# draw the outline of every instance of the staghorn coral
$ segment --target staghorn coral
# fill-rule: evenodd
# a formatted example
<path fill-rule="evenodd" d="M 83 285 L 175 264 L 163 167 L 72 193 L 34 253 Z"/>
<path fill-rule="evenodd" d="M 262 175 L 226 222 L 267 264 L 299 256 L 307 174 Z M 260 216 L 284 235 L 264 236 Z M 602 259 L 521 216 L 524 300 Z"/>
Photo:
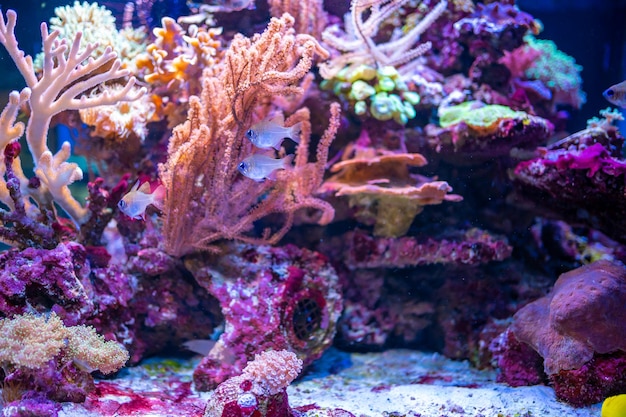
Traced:
<path fill-rule="evenodd" d="M 12 91 L 9 103 L 0 117 L 1 134 L 0 145 L 5 154 L 7 146 L 25 132 L 27 144 L 34 161 L 36 178 L 31 181 L 25 176 L 16 158 L 12 160 L 13 177 L 0 181 L 0 195 L 5 197 L 2 202 L 11 210 L 15 205 L 15 197 L 24 199 L 25 208 L 18 223 L 27 223 L 43 215 L 50 216 L 47 222 L 50 226 L 55 221 L 53 203 L 58 204 L 77 225 L 87 221 L 89 213 L 71 194 L 68 185 L 82 178 L 82 171 L 77 164 L 68 161 L 71 146 L 66 141 L 55 155 L 48 147 L 47 136 L 53 116 L 65 111 L 83 109 L 95 106 L 135 100 L 144 93 L 143 89 L 132 91 L 136 80 L 132 76 L 120 90 L 84 95 L 96 86 L 105 82 L 129 76 L 129 71 L 121 68 L 121 63 L 111 48 L 106 48 L 102 55 L 88 59 L 95 50 L 97 45 L 89 44 L 81 51 L 82 35 L 80 31 L 71 42 L 67 39 L 59 39 L 59 31 L 48 32 L 47 24 L 41 23 L 41 32 L 43 43 L 43 67 L 40 78 L 36 73 L 32 58 L 26 56 L 19 48 L 14 32 L 18 15 L 10 9 L 0 20 L 0 39 L 27 85 L 20 93 Z M 22 122 L 14 123 L 20 106 L 27 106 L 31 114 L 25 127 Z M 12 182 L 14 189 L 11 200 L 7 199 L 8 182 Z M 13 239 L 6 243 L 19 245 L 28 243 Z M 4 166 L 0 171 L 7 172 L 8 167 Z M 2 215 L 8 215 L 7 210 L 2 210 Z M 22 195 L 18 197 L 17 187 Z M 3 227 L 8 225 L 3 220 Z"/>
<path fill-rule="evenodd" d="M 293 18 L 286 14 L 279 19 L 273 18 L 265 32 L 250 39 L 236 35 L 220 64 L 204 70 L 202 97 L 192 97 L 187 122 L 175 128 L 168 147 L 168 160 L 160 166 L 160 179 L 168 191 L 164 209 L 165 214 L 163 229 L 166 251 L 174 256 L 204 249 L 215 249 L 215 243 L 221 239 L 236 239 L 248 242 L 275 244 L 291 228 L 295 211 L 307 207 L 322 210 L 319 224 L 328 224 L 335 213 L 329 204 L 311 196 L 321 183 L 330 144 L 339 126 L 339 105 L 331 105 L 330 125 L 317 145 L 316 162 L 309 162 L 308 150 L 310 135 L 309 111 L 304 107 L 285 120 L 287 127 L 300 122 L 303 126 L 300 145 L 296 149 L 295 166 L 277 173 L 275 181 L 255 182 L 240 175 L 237 169 L 238 164 L 253 151 L 252 145 L 243 134 L 257 118 L 255 111 L 267 114 L 272 99 L 277 96 L 300 96 L 303 91 L 299 84 L 310 70 L 314 54 L 328 55 L 313 38 L 307 35 L 296 35 L 292 29 Z M 253 224 L 271 213 L 284 213 L 285 218 L 282 226 L 277 230 L 266 229 L 260 237 L 250 234 Z"/>
<path fill-rule="evenodd" d="M 341 32 L 337 26 L 332 26 L 322 33 L 322 39 L 328 45 L 341 52 L 330 60 L 320 64 L 320 73 L 324 79 L 334 78 L 342 69 L 350 72 L 362 65 L 382 67 L 388 66 L 395 67 L 400 74 L 409 74 L 415 69 L 416 59 L 429 50 L 431 46 L 430 42 L 423 43 L 415 47 L 415 43 L 429 26 L 443 14 L 447 7 L 447 0 L 442 0 L 417 24 L 406 33 L 388 40 L 387 42 L 375 43 L 374 39 L 378 33 L 381 23 L 387 19 L 400 8 L 407 3 L 407 0 L 380 0 L 376 1 L 352 0 L 350 14 L 345 16 L 345 32 Z"/>

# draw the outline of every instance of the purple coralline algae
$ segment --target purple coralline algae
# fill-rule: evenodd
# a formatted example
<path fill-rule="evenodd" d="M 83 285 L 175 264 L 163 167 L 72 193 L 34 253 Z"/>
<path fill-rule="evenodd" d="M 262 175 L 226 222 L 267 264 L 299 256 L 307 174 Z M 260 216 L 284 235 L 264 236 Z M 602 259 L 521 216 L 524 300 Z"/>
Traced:
<path fill-rule="evenodd" d="M 490 4 L 476 4 L 476 10 L 470 15 L 457 21 L 454 25 L 459 34 L 461 42 L 468 44 L 470 53 L 475 57 L 485 53 L 496 56 L 501 56 L 503 52 L 512 50 L 523 44 L 525 35 L 529 32 L 538 33 L 540 28 L 537 22 L 532 16 L 513 5 L 494 2 Z"/>
<path fill-rule="evenodd" d="M 131 351 L 131 362 L 137 362 L 148 353 L 157 351 L 169 345 L 175 345 L 189 338 L 200 337 L 203 330 L 210 332 L 220 314 L 212 298 L 194 282 L 181 276 L 180 271 L 170 270 L 166 274 L 151 276 L 137 274 L 131 275 L 118 265 L 93 266 L 89 259 L 91 252 L 76 242 L 66 242 L 51 250 L 28 248 L 21 251 L 9 250 L 0 254 L 0 312 L 10 316 L 30 311 L 53 311 L 61 317 L 66 325 L 91 324 L 102 334 L 108 338 L 120 341 Z M 150 265 L 149 271 L 164 262 L 161 255 L 155 256 L 149 251 L 143 254 L 143 263 Z M 98 258 L 101 263 L 109 257 L 100 249 Z M 171 278 L 178 276 L 177 285 L 172 285 Z"/>
<path fill-rule="evenodd" d="M 539 148 L 539 157 L 519 163 L 511 175 L 519 191 L 520 197 L 536 202 L 539 209 L 570 221 L 582 222 L 603 232 L 612 238 L 622 242 L 626 242 L 626 229 L 621 218 L 626 209 L 626 199 L 624 199 L 626 163 L 619 154 L 624 140 L 615 127 L 610 126 L 610 122 L 601 122 L 566 138 L 547 148 Z M 604 116 L 613 116 L 609 111 L 603 111 Z M 549 201 L 550 205 L 546 207 L 543 201 Z"/>
<path fill-rule="evenodd" d="M 189 258 L 185 264 L 200 284 L 220 302 L 225 322 L 225 327 L 216 344 L 193 372 L 195 385 L 198 390 L 211 390 L 228 378 L 240 373 L 254 354 L 269 350 L 289 350 L 296 353 L 306 366 L 319 357 L 332 342 L 336 323 L 342 310 L 342 298 L 337 274 L 324 255 L 291 245 L 276 247 L 245 245 L 224 246 L 223 252 L 215 256 Z"/>
<path fill-rule="evenodd" d="M 360 232 L 350 234 L 350 249 L 347 254 L 346 265 L 351 268 L 366 268 L 383 267 L 392 268 L 433 264 L 477 265 L 491 261 L 500 261 L 508 258 L 511 254 L 512 249 L 504 239 L 493 236 L 486 232 L 478 229 L 471 229 L 465 232 L 459 232 L 447 238 L 427 238 L 422 241 L 413 237 L 393 238 L 375 238 Z"/>

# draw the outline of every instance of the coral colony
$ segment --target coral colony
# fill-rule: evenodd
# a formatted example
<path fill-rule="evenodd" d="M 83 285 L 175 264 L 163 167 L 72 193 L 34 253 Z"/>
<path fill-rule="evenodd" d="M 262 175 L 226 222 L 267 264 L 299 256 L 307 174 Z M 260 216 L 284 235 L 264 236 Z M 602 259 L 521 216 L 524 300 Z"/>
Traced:
<path fill-rule="evenodd" d="M 84 2 L 57 8 L 48 23 L 40 23 L 41 53 L 27 57 L 16 40 L 16 26 L 33 26 L 11 9 L 0 13 L 0 41 L 24 82 L 22 90 L 10 92 L 0 119 L 0 240 L 9 247 L 0 253 L 0 403 L 5 416 L 57 416 L 66 403 L 83 403 L 87 410 L 105 415 L 141 415 L 141 409 L 168 415 L 227 417 L 351 416 L 350 410 L 290 406 L 285 388 L 332 346 L 349 352 L 401 348 L 436 350 L 447 357 L 498 370 L 500 381 L 515 386 L 545 384 L 553 387 L 559 400 L 582 407 L 626 390 L 626 222 L 626 161 L 622 157 L 623 137 L 613 122 L 622 118 L 616 109 L 601 110 L 584 131 L 563 135 L 564 120 L 585 102 L 579 66 L 550 41 L 539 39 L 541 24 L 507 0 L 475 3 L 470 0 L 346 0 L 325 11 L 321 0 L 259 1 L 196 3 L 186 15 L 153 19 L 151 1 L 130 2 L 117 19 L 105 6 Z M 153 398 L 140 397 L 105 374 L 121 375 L 154 355 L 181 354 L 184 346 L 201 355 L 190 379 Z M 72 143 L 60 140 L 54 133 L 61 124 L 72 129 Z M 166 405 L 178 401 L 179 412 L 171 413 Z M 213 390 L 208 402 L 197 394 Z M 116 394 L 133 399 L 116 402 Z"/>

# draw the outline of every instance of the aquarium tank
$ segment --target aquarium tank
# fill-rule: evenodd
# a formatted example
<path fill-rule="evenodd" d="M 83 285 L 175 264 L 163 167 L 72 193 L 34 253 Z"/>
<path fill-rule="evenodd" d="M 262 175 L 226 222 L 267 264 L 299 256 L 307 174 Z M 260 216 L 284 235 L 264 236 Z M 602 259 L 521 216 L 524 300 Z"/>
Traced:
<path fill-rule="evenodd" d="M 148 416 L 186 417 L 626 417 L 626 154 L 624 146 L 626 95 L 626 0 L 227 0 L 23 1 L 0 2 L 0 417 Z"/>

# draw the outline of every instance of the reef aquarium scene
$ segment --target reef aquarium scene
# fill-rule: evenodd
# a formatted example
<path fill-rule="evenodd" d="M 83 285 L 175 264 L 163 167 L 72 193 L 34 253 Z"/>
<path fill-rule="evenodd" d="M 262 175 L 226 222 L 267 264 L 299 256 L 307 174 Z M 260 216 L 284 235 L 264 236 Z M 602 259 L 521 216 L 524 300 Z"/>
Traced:
<path fill-rule="evenodd" d="M 626 1 L 576 0 L 268 0 L 0 1 L 0 417 L 626 417 L 626 14 Z"/>

